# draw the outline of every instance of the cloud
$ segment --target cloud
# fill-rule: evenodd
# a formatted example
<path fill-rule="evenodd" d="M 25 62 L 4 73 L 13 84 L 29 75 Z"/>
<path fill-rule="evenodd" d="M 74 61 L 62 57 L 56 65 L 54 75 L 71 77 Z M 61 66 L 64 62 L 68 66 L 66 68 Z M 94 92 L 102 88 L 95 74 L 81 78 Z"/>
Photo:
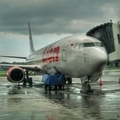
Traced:
<path fill-rule="evenodd" d="M 31 24 L 32 31 L 34 42 L 35 48 L 36 50 L 44 46 L 69 35 L 85 33 L 94 27 L 98 25 L 103 23 L 108 22 L 112 19 L 114 23 L 115 22 L 119 21 L 120 17 L 119 10 L 120 12 L 120 1 L 118 0 L 85 0 L 0 0 L 0 54 L 6 55 L 10 55 L 27 56 L 29 53 L 28 32 L 28 24 L 26 23 L 30 22 Z"/>
<path fill-rule="evenodd" d="M 115 0 L 115 1 L 111 0 L 107 1 L 102 0 L 98 1 L 94 0 L 74 0 L 76 1 L 70 0 L 31 0 L 27 1 L 21 0 L 9 0 L 11 1 L 5 0 L 1 0 L 0 3 L 0 17 L 1 15 L 0 24 L 0 32 L 12 33 L 21 34 L 28 34 L 27 27 L 27 22 L 30 21 L 31 23 L 33 33 L 38 35 L 41 34 L 51 34 L 55 33 L 57 34 L 68 33 L 72 33 L 74 34 L 79 33 L 86 32 L 91 28 L 89 27 L 93 27 L 99 23 L 106 22 L 113 18 L 114 20 L 113 16 L 118 15 L 119 11 L 118 12 L 119 6 L 118 7 L 119 0 Z"/>

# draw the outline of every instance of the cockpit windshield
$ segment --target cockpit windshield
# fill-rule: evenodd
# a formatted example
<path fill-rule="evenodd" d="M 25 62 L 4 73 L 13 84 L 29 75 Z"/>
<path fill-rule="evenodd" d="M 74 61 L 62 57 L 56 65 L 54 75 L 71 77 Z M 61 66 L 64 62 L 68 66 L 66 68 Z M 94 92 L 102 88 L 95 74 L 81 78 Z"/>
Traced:
<path fill-rule="evenodd" d="M 99 47 L 103 47 L 102 43 L 100 42 L 91 42 L 87 43 L 83 43 L 79 44 L 80 43 L 75 44 L 75 49 L 79 49 L 85 47 L 95 47 L 95 46 Z"/>
<path fill-rule="evenodd" d="M 95 46 L 95 44 L 91 42 L 92 43 L 83 43 L 84 47 L 90 47 Z"/>
<path fill-rule="evenodd" d="M 99 42 L 95 42 L 95 46 L 102 47 L 102 44 Z"/>

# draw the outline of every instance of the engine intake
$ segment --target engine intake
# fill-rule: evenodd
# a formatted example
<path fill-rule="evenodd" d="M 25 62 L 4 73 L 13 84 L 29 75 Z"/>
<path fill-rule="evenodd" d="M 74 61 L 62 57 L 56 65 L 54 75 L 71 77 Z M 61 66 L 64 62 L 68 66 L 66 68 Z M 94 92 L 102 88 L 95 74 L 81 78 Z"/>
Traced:
<path fill-rule="evenodd" d="M 10 82 L 17 83 L 23 82 L 23 81 L 25 78 L 25 73 L 23 69 L 17 66 L 12 66 L 14 67 L 9 68 L 7 72 L 7 76 L 6 76 L 8 81 Z"/>

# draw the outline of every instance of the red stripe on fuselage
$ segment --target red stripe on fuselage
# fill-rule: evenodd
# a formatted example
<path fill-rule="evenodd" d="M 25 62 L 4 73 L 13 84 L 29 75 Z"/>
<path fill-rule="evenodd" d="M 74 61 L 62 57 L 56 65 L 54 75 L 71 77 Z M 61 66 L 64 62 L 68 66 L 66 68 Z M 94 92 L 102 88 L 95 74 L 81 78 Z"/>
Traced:
<path fill-rule="evenodd" d="M 46 48 L 45 49 L 43 52 L 42 62 L 47 63 L 45 62 L 49 63 L 54 62 L 58 62 L 59 60 L 59 54 L 60 46 L 59 46 L 52 48 L 52 45 Z"/>

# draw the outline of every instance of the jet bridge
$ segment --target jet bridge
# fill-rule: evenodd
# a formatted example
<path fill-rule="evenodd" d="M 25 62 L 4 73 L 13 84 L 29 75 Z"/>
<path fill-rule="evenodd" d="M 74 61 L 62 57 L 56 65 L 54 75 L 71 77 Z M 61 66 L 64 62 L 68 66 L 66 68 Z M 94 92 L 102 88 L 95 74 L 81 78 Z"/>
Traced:
<path fill-rule="evenodd" d="M 94 37 L 101 41 L 105 47 L 108 54 L 108 63 L 110 63 L 114 62 L 116 65 L 117 67 L 120 62 L 120 21 L 116 23 L 114 23 L 110 22 L 102 24 L 93 28 L 86 33 L 86 35 Z"/>

